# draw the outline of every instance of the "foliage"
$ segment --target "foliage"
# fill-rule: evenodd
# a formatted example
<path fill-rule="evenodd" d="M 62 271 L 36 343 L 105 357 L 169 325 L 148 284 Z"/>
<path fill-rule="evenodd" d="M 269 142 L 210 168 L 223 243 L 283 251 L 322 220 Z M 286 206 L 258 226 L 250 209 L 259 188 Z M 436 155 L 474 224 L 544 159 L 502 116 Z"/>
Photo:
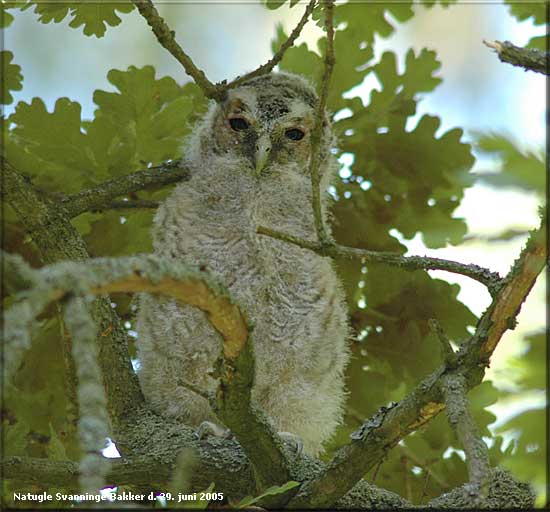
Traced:
<path fill-rule="evenodd" d="M 478 134 L 477 141 L 477 148 L 480 153 L 497 157 L 499 169 L 497 173 L 485 173 L 480 175 L 481 181 L 496 187 L 512 187 L 529 192 L 536 192 L 542 196 L 544 192 L 545 182 L 545 164 L 542 152 L 524 151 L 520 150 L 515 142 L 504 135 L 491 133 L 493 134 Z"/>
<path fill-rule="evenodd" d="M 23 78 L 21 74 L 21 68 L 16 64 L 12 63 L 13 57 L 13 53 L 9 51 L 0 51 L 0 57 L 2 64 L 2 72 L 4 79 L 3 86 L 0 95 L 0 104 L 6 105 L 12 103 L 13 97 L 9 91 L 18 91 L 22 89 L 22 82 Z"/>
<path fill-rule="evenodd" d="M 335 6 L 337 59 L 328 100 L 338 138 L 337 156 L 349 156 L 352 162 L 335 187 L 334 236 L 342 245 L 402 253 L 407 249 L 400 241 L 420 235 L 427 248 L 461 244 L 468 229 L 464 220 L 453 216 L 467 189 L 474 184 L 472 150 L 458 127 L 436 136 L 442 121 L 437 115 L 424 115 L 411 127 L 419 102 L 442 82 L 438 57 L 431 49 L 409 50 L 403 56 L 389 50 L 374 60 L 376 39 L 388 37 L 415 14 L 412 2 L 369 5 L 367 10 L 362 2 L 351 2 Z M 182 85 L 170 77 L 157 78 L 153 66 L 112 69 L 107 76 L 111 91 L 96 90 L 92 98 L 97 107 L 92 119 L 82 119 L 81 104 L 61 96 L 49 112 L 42 98 L 19 102 L 6 120 L 4 156 L 45 194 L 54 199 L 180 156 L 181 142 L 207 106 L 196 84 Z M 411 272 L 380 265 L 363 266 L 360 262 L 336 261 L 345 286 L 353 330 L 353 359 L 347 375 L 351 395 L 344 423 L 328 452 L 347 442 L 351 431 L 381 406 L 400 399 L 441 362 L 439 344 L 427 323 L 435 317 L 454 344 L 461 345 L 478 319 L 457 297 L 461 288 L 421 271 Z M 36 326 L 34 342 L 5 397 L 5 455 L 28 455 L 56 460 L 80 457 L 66 390 L 71 388 L 64 371 L 68 339 L 56 310 L 47 311 Z M 451 429 L 442 415 L 390 451 L 384 463 L 366 476 L 381 486 L 421 504 L 467 480 L 466 467 Z M 153 210 L 111 211 L 86 213 L 73 220 L 93 256 L 110 256 L 152 251 L 149 233 Z M 504 464 L 522 479 L 542 483 L 543 409 L 529 409 L 500 427 L 499 432 L 515 431 L 516 443 L 506 447 L 502 437 L 496 436 L 490 451 L 493 464 Z M 503 135 L 477 134 L 477 152 L 499 155 L 500 173 L 476 176 L 493 187 L 511 186 L 542 193 L 544 166 L 541 155 L 522 151 Z M 59 23 L 69 17 L 71 28 L 83 27 L 84 35 L 102 37 L 108 27 L 122 23 L 117 13 L 130 13 L 132 3 L 54 3 L 28 2 L 22 8 L 33 8 L 41 23 Z M 544 374 L 543 334 L 527 338 L 528 352 L 510 364 L 516 367 L 520 392 L 541 388 Z M 324 39 L 320 39 L 315 52 L 304 43 L 288 49 L 279 68 L 301 74 L 318 86 L 323 70 Z M 482 434 L 488 437 L 495 418 L 486 408 L 507 395 L 486 381 L 469 394 L 472 412 Z M 36 267 L 40 262 L 12 213 L 6 212 L 4 250 L 21 254 Z M 23 75 L 10 50 L 1 53 L 5 86 L 1 103 L 12 104 L 11 91 L 22 90 Z M 537 24 L 544 22 L 535 3 L 511 3 L 510 11 L 520 21 L 532 16 Z M 365 102 L 353 92 L 368 77 L 375 77 L 379 85 Z M 244 508 L 265 497 L 288 491 L 292 482 L 253 498 L 245 498 L 238 506 Z M 131 199 L 163 199 L 169 189 L 136 193 Z M 275 52 L 287 37 L 280 26 L 271 45 Z M 284 4 L 286 0 L 266 0 L 265 5 L 272 10 Z M 4 26 L 11 24 L 11 13 L 4 12 Z M 2 3 L 2 9 L 14 9 L 15 3 Z M 321 27 L 324 22 L 316 10 L 315 19 Z"/>
<path fill-rule="evenodd" d="M 545 436 L 547 418 L 545 408 L 540 406 L 530 406 L 504 423 L 498 429 L 498 433 L 512 437 L 507 455 L 503 457 L 502 464 L 523 480 L 532 482 L 539 492 L 539 502 L 544 504 L 546 458 L 545 447 L 548 440 Z M 515 399 L 515 404 L 521 404 L 523 398 L 536 391 L 542 396 L 546 391 L 546 377 L 548 358 L 546 351 L 546 339 L 547 333 L 540 331 L 531 334 L 525 338 L 525 352 L 509 361 L 511 372 L 516 390 L 508 397 Z"/>
<path fill-rule="evenodd" d="M 68 25 L 73 28 L 78 28 L 83 26 L 83 33 L 87 36 L 93 35 L 99 38 L 104 36 L 107 26 L 113 27 L 119 25 L 122 20 L 118 17 L 117 12 L 128 13 L 133 10 L 133 6 L 129 1 L 116 3 L 112 2 L 79 2 L 47 3 L 35 1 L 35 2 L 30 1 L 24 7 L 24 9 L 34 6 L 34 11 L 38 16 L 38 21 L 46 24 L 52 22 L 59 23 L 69 16 L 71 20 Z"/>

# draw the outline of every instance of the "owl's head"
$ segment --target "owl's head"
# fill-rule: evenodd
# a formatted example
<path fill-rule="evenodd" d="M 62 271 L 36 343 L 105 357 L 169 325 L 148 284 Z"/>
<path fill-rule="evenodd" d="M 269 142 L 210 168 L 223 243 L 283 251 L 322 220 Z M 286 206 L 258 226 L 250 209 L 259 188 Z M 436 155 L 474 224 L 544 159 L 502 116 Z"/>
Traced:
<path fill-rule="evenodd" d="M 305 174 L 308 173 L 311 151 L 311 134 L 314 129 L 318 99 L 314 89 L 301 76 L 285 73 L 269 73 L 252 79 L 229 91 L 224 101 L 212 105 L 202 124 L 196 127 L 194 150 L 195 157 L 203 158 L 213 156 L 237 157 L 250 173 L 260 177 L 285 164 L 296 163 L 295 167 Z M 325 116 L 323 134 L 321 144 L 321 156 L 328 155 L 333 140 L 329 117 Z"/>

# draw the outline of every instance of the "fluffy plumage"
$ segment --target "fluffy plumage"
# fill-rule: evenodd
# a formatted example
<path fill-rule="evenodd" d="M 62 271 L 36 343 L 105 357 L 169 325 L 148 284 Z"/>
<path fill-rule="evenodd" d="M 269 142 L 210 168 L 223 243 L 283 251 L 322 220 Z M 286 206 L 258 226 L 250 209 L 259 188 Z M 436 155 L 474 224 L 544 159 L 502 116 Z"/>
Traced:
<path fill-rule="evenodd" d="M 224 282 L 254 325 L 253 338 L 256 360 L 256 377 L 252 397 L 267 414 L 276 430 L 297 435 L 303 440 L 305 453 L 318 454 L 341 420 L 345 391 L 343 374 L 349 358 L 347 318 L 343 291 L 330 261 L 309 251 L 256 233 L 257 226 L 266 226 L 308 239 L 315 240 L 309 171 L 311 131 L 314 125 L 317 96 L 302 77 L 278 72 L 256 78 L 231 91 L 223 104 L 213 104 L 188 140 L 185 152 L 192 174 L 191 180 L 180 184 L 158 210 L 153 231 L 154 245 L 157 254 L 205 267 Z M 214 390 L 218 383 L 210 374 L 220 352 L 221 340 L 202 312 L 167 299 L 145 295 L 141 297 L 138 315 L 138 349 L 141 365 L 139 376 L 144 395 L 159 414 L 178 418 L 195 427 L 206 420 L 220 424 L 205 399 L 177 383 L 182 379 L 206 390 Z M 331 127 L 327 117 L 322 142 L 322 190 L 326 190 L 338 167 L 329 150 L 333 141 Z M 328 215 L 329 197 L 323 193 L 322 206 L 324 216 Z"/>

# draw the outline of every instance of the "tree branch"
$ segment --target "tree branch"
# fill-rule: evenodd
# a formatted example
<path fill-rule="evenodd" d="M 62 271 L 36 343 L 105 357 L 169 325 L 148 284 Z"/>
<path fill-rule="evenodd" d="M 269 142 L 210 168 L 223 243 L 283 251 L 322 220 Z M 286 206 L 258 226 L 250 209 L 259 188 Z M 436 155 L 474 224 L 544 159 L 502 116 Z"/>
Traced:
<path fill-rule="evenodd" d="M 106 407 L 107 400 L 103 386 L 101 373 L 98 363 L 96 340 L 96 325 L 88 312 L 86 300 L 80 297 L 71 297 L 65 307 L 64 320 L 72 339 L 72 352 L 78 380 L 78 406 L 79 410 L 78 429 L 79 438 L 82 455 L 79 466 L 79 479 L 80 489 L 85 493 L 94 493 L 105 486 L 105 477 L 108 472 L 109 462 L 101 453 L 105 445 L 105 440 L 109 434 L 108 417 Z"/>
<path fill-rule="evenodd" d="M 531 48 L 524 48 L 518 47 L 507 41 L 502 42 L 496 41 L 490 41 L 482 40 L 487 47 L 494 49 L 497 53 L 500 61 L 506 63 L 512 64 L 513 66 L 522 67 L 525 71 L 529 70 L 540 74 L 550 75 L 550 55 L 546 52 Z"/>
<path fill-rule="evenodd" d="M 101 211 L 113 209 L 154 209 L 159 208 L 160 202 L 151 200 L 145 200 L 137 199 L 139 200 L 118 201 L 114 200 L 104 206 L 97 209 L 91 211 Z"/>
<path fill-rule="evenodd" d="M 502 279 L 499 274 L 474 264 L 464 264 L 454 261 L 422 256 L 404 256 L 393 253 L 380 252 L 344 246 L 334 243 L 324 244 L 303 239 L 262 226 L 257 228 L 257 233 L 287 242 L 312 251 L 322 256 L 341 257 L 351 259 L 359 259 L 366 263 L 381 263 L 399 267 L 410 271 L 419 269 L 432 270 L 442 270 L 467 276 L 485 285 L 493 297 L 497 293 L 502 283 Z"/>
<path fill-rule="evenodd" d="M 440 343 L 442 358 L 447 368 L 455 368 L 458 359 L 456 355 L 448 338 L 444 332 L 441 326 L 437 320 L 432 318 L 428 322 L 429 326 L 436 335 Z"/>
<path fill-rule="evenodd" d="M 114 198 L 149 188 L 160 187 L 191 178 L 188 167 L 183 167 L 180 161 L 174 161 L 147 169 L 141 170 L 106 181 L 96 186 L 63 198 L 60 203 L 64 208 L 69 218 L 73 218 L 87 211 L 98 211 L 109 208 Z"/>
<path fill-rule="evenodd" d="M 201 443 L 195 440 L 188 440 L 172 447 L 177 454 L 183 445 L 192 449 L 199 457 L 191 475 L 191 488 L 196 492 L 206 489 L 213 481 L 217 490 L 229 496 L 239 497 L 254 494 L 251 469 L 238 444 L 229 440 L 221 440 L 215 445 Z M 78 490 L 78 464 L 74 462 L 25 457 L 11 457 L 0 462 L 1 471 L 5 478 L 21 485 L 47 486 L 71 490 Z M 154 457 L 149 454 L 130 458 L 112 459 L 106 480 L 111 486 L 124 485 L 140 486 L 149 489 L 166 489 L 175 468 L 175 461 L 167 462 Z M 489 509 L 496 510 L 507 508 L 532 509 L 534 502 L 534 495 L 528 484 L 517 483 L 508 472 L 497 468 L 490 471 L 490 485 L 487 503 Z M 362 480 L 335 505 L 333 509 L 354 510 L 395 510 L 400 508 L 411 509 L 413 505 L 392 492 L 379 488 Z M 471 504 L 467 497 L 466 486 L 462 486 L 431 501 L 429 507 L 436 509 L 470 508 Z M 325 468 L 321 462 L 304 462 L 298 470 L 302 478 L 317 474 Z"/>
<path fill-rule="evenodd" d="M 236 436 L 251 461 L 261 486 L 274 483 L 281 484 L 291 479 L 288 464 L 282 444 L 261 412 L 251 404 L 251 394 L 255 365 L 252 344 L 249 340 L 249 329 L 245 318 L 236 304 L 232 302 L 225 289 L 204 272 L 186 266 L 169 259 L 164 259 L 151 255 L 141 257 L 119 258 L 99 258 L 81 263 L 65 262 L 43 268 L 36 273 L 39 286 L 27 292 L 25 298 L 13 308 L 21 309 L 30 304 L 34 305 L 26 316 L 19 315 L 26 326 L 50 301 L 89 295 L 99 295 L 121 292 L 129 293 L 144 292 L 172 297 L 185 304 L 193 306 L 205 312 L 210 322 L 222 337 L 223 365 L 218 392 L 213 406 L 223 422 Z M 22 328 L 14 329 L 11 323 L 6 326 L 6 333 L 13 338 L 21 335 Z M 83 321 L 80 314 L 74 316 Z M 11 308 L 7 313 L 12 317 Z"/>
<path fill-rule="evenodd" d="M 37 193 L 28 180 L 11 166 L 8 161 L 1 157 L 3 183 L 2 197 L 13 208 L 22 224 L 41 254 L 44 262 L 49 263 L 64 260 L 81 261 L 90 258 L 84 242 L 65 214 L 59 206 Z M 127 334 L 111 305 L 109 298 L 99 298 L 89 306 L 92 317 L 98 326 L 98 332 L 102 333 L 97 340 L 99 351 L 99 362 L 101 367 L 108 400 L 108 410 L 115 432 L 121 418 L 130 413 L 142 403 L 143 399 L 137 378 L 131 366 L 127 343 Z"/>
<path fill-rule="evenodd" d="M 339 450 L 323 473 L 303 486 L 298 495 L 290 501 L 289 505 L 296 508 L 318 508 L 329 507 L 336 502 L 373 467 L 404 437 L 429 421 L 445 408 L 445 402 L 440 387 L 448 368 L 443 365 L 426 378 L 408 395 L 400 403 L 388 408 L 382 407 L 375 416 L 365 422 L 359 430 L 352 435 L 352 443 Z M 489 358 L 506 330 L 513 327 L 513 321 L 519 312 L 520 307 L 547 262 L 545 243 L 546 224 L 544 219 L 539 229 L 533 231 L 525 248 L 506 278 L 506 284 L 496 293 L 491 304 L 480 319 L 475 333 L 469 341 L 463 344 L 458 354 L 458 362 L 454 374 L 463 378 L 468 390 L 478 385 L 483 378 Z M 504 318 L 500 315 L 511 315 Z"/>
<path fill-rule="evenodd" d="M 169 51 L 184 68 L 187 74 L 192 77 L 195 82 L 207 97 L 219 101 L 223 96 L 225 90 L 210 82 L 203 71 L 196 67 L 192 60 L 175 40 L 175 32 L 169 28 L 164 20 L 159 14 L 151 0 L 132 0 L 139 12 L 145 19 L 155 35 L 158 41 L 165 49 Z"/>
<path fill-rule="evenodd" d="M 320 188 L 320 177 L 319 173 L 321 158 L 321 151 L 327 149 L 322 147 L 321 143 L 324 137 L 327 124 L 326 113 L 326 106 L 331 76 L 335 61 L 333 43 L 334 38 L 333 15 L 334 0 L 323 0 L 324 4 L 326 37 L 325 62 L 325 66 L 321 84 L 321 91 L 317 113 L 315 126 L 311 134 L 311 159 L 309 171 L 310 172 L 312 189 L 312 203 L 316 233 L 319 243 L 323 246 L 329 244 L 329 238 L 324 223 L 323 214 L 321 209 Z"/>
<path fill-rule="evenodd" d="M 311 0 L 306 8 L 302 17 L 297 25 L 283 44 L 270 60 L 253 71 L 235 79 L 226 85 L 226 89 L 234 88 L 243 83 L 254 78 L 271 72 L 276 65 L 281 61 L 285 53 L 294 43 L 299 36 L 302 30 L 312 13 L 317 0 Z"/>
<path fill-rule="evenodd" d="M 488 478 L 490 471 L 489 457 L 487 447 L 479 435 L 474 421 L 468 408 L 467 395 L 467 389 L 464 376 L 453 372 L 445 375 L 442 379 L 441 386 L 443 396 L 446 407 L 448 420 L 465 452 L 471 489 L 470 496 L 474 507 L 480 506 L 488 494 Z"/>

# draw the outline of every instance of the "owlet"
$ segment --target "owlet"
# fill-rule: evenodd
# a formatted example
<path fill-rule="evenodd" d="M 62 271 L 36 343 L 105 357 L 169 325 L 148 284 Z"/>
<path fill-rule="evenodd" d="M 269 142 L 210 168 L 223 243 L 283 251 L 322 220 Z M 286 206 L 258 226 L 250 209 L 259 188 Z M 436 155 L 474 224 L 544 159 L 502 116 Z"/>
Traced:
<path fill-rule="evenodd" d="M 155 217 L 153 233 L 155 254 L 205 268 L 225 284 L 234 298 L 254 325 L 252 339 L 256 360 L 256 375 L 251 398 L 267 414 L 276 431 L 294 434 L 302 439 L 305 453 L 318 455 L 341 421 L 345 396 L 344 371 L 349 359 L 348 324 L 343 290 L 330 259 L 293 245 L 257 233 L 257 226 L 265 226 L 312 241 L 316 240 L 309 169 L 311 156 L 311 133 L 314 127 L 318 99 L 313 88 L 301 77 L 285 73 L 273 73 L 252 79 L 229 91 L 224 103 L 213 103 L 186 143 L 185 158 L 192 175 L 190 181 L 180 183 L 160 207 Z M 139 379 L 146 398 L 157 412 L 168 417 L 175 417 L 194 427 L 206 420 L 221 425 L 206 400 L 180 384 L 184 380 L 203 390 L 214 391 L 218 383 L 211 373 L 221 349 L 221 338 L 201 311 L 166 298 L 142 295 L 137 322 L 140 367 Z M 330 197 L 326 192 L 339 166 L 330 151 L 334 142 L 330 121 L 326 115 L 321 143 L 321 166 L 322 215 L 328 221 Z"/>

